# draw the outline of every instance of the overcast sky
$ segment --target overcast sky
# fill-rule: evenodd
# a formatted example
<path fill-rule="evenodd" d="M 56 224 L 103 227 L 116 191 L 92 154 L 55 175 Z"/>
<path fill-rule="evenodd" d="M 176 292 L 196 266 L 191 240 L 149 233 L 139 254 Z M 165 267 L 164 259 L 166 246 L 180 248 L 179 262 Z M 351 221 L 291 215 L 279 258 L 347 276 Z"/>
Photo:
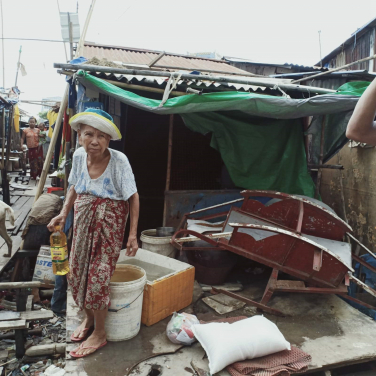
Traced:
<path fill-rule="evenodd" d="M 359 0 L 355 2 L 346 0 L 329 0 L 325 2 L 317 2 L 302 0 L 265 0 L 261 1 L 247 0 L 192 0 L 188 1 L 174 0 L 151 1 L 123 0 L 97 0 L 86 38 L 87 41 L 106 44 L 151 49 L 180 53 L 215 51 L 219 54 L 259 61 L 313 65 L 320 60 L 318 37 L 318 31 L 321 29 L 322 57 L 326 55 L 348 38 L 359 28 L 376 17 L 376 0 Z M 64 77 L 59 76 L 53 66 L 53 62 L 66 62 L 66 57 L 63 43 L 4 40 L 5 71 L 5 87 L 14 86 L 19 47 L 22 45 L 21 62 L 26 66 L 27 76 L 19 76 L 18 85 L 22 93 L 21 99 L 40 100 L 44 97 L 61 96 L 64 89 Z M 32 38 L 62 40 L 57 0 L 3 0 L 4 38 Z M 84 24 L 91 0 L 59 0 L 60 11 L 75 12 L 78 4 L 81 29 Z M 26 110 L 35 115 L 41 110 L 39 106 L 23 105 Z M 3 83 L 1 59 L 0 87 Z M 69 57 L 69 45 L 67 51 Z"/>

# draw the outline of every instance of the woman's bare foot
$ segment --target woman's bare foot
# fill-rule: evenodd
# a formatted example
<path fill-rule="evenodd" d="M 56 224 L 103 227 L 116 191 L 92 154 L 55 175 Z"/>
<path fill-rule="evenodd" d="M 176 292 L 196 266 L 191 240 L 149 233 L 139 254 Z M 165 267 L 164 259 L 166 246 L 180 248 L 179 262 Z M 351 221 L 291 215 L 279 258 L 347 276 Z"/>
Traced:
<path fill-rule="evenodd" d="M 85 356 L 95 352 L 102 345 L 106 342 L 106 333 L 103 331 L 94 330 L 90 337 L 77 348 L 73 350 L 75 354 L 80 355 L 85 355 Z"/>
<path fill-rule="evenodd" d="M 79 339 L 85 338 L 87 335 L 88 330 L 94 326 L 94 317 L 88 317 L 86 318 L 85 318 L 79 327 L 77 327 L 73 334 L 73 337 L 78 340 Z"/>

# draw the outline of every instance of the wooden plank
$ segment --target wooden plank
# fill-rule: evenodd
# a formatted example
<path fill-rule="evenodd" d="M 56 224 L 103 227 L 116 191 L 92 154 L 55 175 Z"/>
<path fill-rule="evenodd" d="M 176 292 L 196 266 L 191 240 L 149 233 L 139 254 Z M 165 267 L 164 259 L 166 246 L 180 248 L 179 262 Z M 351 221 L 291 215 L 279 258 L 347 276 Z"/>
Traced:
<path fill-rule="evenodd" d="M 30 211 L 33 204 L 33 199 L 28 197 L 21 197 L 19 201 L 22 199 L 26 200 L 24 206 L 23 204 L 23 208 L 22 212 L 15 222 L 15 228 L 12 233 L 14 235 L 18 235 L 16 234 L 20 231 L 19 230 L 26 219 Z"/>
<path fill-rule="evenodd" d="M 10 200 L 11 206 L 13 206 L 21 196 L 17 195 L 12 195 Z"/>
<path fill-rule="evenodd" d="M 31 281 L 33 282 L 6 282 L 0 283 L 0 290 L 13 289 L 29 288 L 40 287 L 41 285 L 41 283 L 36 281 Z"/>
<path fill-rule="evenodd" d="M 0 330 L 21 329 L 25 329 L 27 328 L 26 321 L 24 320 L 12 320 L 10 321 L 4 321 L 0 322 Z"/>
<path fill-rule="evenodd" d="M 21 236 L 15 236 L 13 237 L 12 238 L 13 242 L 12 247 L 12 252 L 11 257 L 4 257 L 3 255 L 7 253 L 8 251 L 7 245 L 3 245 L 0 249 L 0 273 L 2 272 L 8 263 L 15 255 L 19 249 L 22 242 L 22 240 Z"/>
<path fill-rule="evenodd" d="M 20 312 L 21 319 L 28 321 L 43 320 L 52 319 L 54 316 L 53 312 L 48 310 L 44 311 L 30 311 Z"/>
<path fill-rule="evenodd" d="M 0 301 L 0 306 L 8 311 L 17 311 L 16 303 L 14 302 L 10 302 L 4 299 L 2 299 L 1 303 Z"/>
<path fill-rule="evenodd" d="M 0 321 L 4 321 L 15 320 L 21 319 L 20 314 L 19 312 L 5 311 L 1 311 L 0 314 Z"/>
<path fill-rule="evenodd" d="M 31 311 L 33 308 L 33 300 L 34 296 L 33 295 L 29 295 L 27 299 L 26 310 L 27 311 Z"/>

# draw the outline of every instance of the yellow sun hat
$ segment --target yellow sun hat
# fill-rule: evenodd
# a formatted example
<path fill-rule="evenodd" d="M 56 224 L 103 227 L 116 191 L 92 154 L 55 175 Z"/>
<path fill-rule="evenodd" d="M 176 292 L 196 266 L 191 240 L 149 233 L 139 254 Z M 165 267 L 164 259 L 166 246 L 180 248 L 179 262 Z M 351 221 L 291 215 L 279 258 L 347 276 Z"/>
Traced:
<path fill-rule="evenodd" d="M 84 124 L 90 126 L 103 132 L 111 136 L 111 140 L 120 140 L 122 136 L 118 128 L 113 122 L 113 118 L 106 112 L 102 110 L 93 108 L 89 108 L 82 112 L 75 115 L 70 119 L 69 123 L 74 130 L 78 131 L 80 128 L 80 124 Z"/>

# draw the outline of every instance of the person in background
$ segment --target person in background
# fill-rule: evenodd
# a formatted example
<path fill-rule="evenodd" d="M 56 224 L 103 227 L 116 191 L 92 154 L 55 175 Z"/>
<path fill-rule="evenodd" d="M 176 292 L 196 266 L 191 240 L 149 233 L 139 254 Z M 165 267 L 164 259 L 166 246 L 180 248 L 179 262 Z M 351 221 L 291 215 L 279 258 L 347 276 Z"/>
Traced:
<path fill-rule="evenodd" d="M 39 137 L 39 147 L 42 148 L 43 154 L 43 160 L 44 160 L 46 156 L 47 150 L 45 147 L 46 143 L 47 133 L 45 130 L 45 126 L 43 122 L 41 122 L 40 124 L 39 122 L 38 129 L 40 130 Z"/>
<path fill-rule="evenodd" d="M 130 228 L 126 254 L 134 257 L 138 249 L 137 232 L 139 213 L 139 199 L 133 173 L 127 157 L 122 153 L 108 147 L 111 140 L 121 140 L 121 134 L 109 114 L 101 110 L 91 108 L 74 116 L 70 120 L 71 127 L 78 131 L 80 147 L 74 154 L 71 172 L 69 178 L 70 188 L 60 215 L 52 219 L 48 227 L 51 232 L 58 226 L 64 228 L 69 213 L 74 205 L 74 221 L 72 247 L 69 259 L 70 270 L 68 276 L 68 282 L 74 299 L 79 308 L 85 312 L 85 318 L 71 336 L 72 342 L 86 341 L 69 353 L 72 357 L 79 358 L 89 355 L 107 344 L 105 328 L 105 321 L 110 303 L 110 281 L 113 274 L 121 251 L 128 214 L 130 214 Z M 89 337 L 91 328 L 95 329 Z"/>
<path fill-rule="evenodd" d="M 38 176 L 40 176 L 42 171 L 43 165 L 43 152 L 42 148 L 39 148 L 39 136 L 40 130 L 36 126 L 37 122 L 35 117 L 29 117 L 29 128 L 23 129 L 23 132 L 21 140 L 21 146 L 20 151 L 22 151 L 23 145 L 25 143 L 25 139 L 28 149 L 28 154 L 30 166 L 30 174 L 32 180 L 36 180 Z"/>
<path fill-rule="evenodd" d="M 376 124 L 375 120 L 376 112 L 376 78 L 365 91 L 359 100 L 349 121 L 346 132 L 346 137 L 354 141 L 365 143 L 371 145 L 376 145 Z"/>

